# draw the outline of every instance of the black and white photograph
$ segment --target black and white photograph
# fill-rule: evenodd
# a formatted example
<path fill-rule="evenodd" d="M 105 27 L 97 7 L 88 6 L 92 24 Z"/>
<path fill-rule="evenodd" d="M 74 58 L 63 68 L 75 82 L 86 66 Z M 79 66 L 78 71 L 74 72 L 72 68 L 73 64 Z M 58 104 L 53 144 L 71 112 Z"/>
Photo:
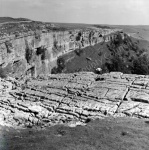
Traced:
<path fill-rule="evenodd" d="M 149 150 L 149 0 L 0 0 L 0 150 Z"/>

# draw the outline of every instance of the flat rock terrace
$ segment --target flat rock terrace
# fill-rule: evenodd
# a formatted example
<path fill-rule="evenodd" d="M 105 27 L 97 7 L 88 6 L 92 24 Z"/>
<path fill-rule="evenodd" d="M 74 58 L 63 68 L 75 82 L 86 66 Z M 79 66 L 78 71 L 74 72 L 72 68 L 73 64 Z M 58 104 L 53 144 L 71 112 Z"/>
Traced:
<path fill-rule="evenodd" d="M 15 127 L 41 127 L 52 126 L 58 124 L 66 124 L 72 126 L 74 126 L 87 123 L 90 119 L 103 118 L 111 116 L 116 117 L 126 117 L 145 118 L 149 118 L 149 76 L 147 75 L 124 74 L 120 72 L 113 72 L 105 74 L 95 74 L 91 72 L 79 72 L 81 73 L 48 75 L 44 76 L 41 75 L 37 78 L 28 78 L 24 81 L 20 82 L 14 79 L 9 77 L 6 79 L 0 79 L 0 115 L 1 125 L 5 125 Z"/>

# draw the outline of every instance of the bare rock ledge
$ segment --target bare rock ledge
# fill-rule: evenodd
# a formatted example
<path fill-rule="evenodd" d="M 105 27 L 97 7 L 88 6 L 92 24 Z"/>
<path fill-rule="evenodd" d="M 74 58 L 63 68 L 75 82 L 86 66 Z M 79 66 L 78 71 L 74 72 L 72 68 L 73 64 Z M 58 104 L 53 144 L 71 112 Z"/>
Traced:
<path fill-rule="evenodd" d="M 35 79 L 29 78 L 23 83 L 22 83 L 11 78 L 4 79 L 0 79 L 0 124 L 15 127 L 34 127 L 32 126 L 40 127 L 51 126 L 57 124 L 70 124 L 72 127 L 71 122 L 78 124 L 85 123 L 90 119 L 103 118 L 111 116 L 116 117 L 122 117 L 149 118 L 149 76 L 141 75 L 124 74 L 120 72 L 113 72 L 106 74 L 99 75 L 91 72 L 80 72 L 82 73 L 66 74 L 61 74 L 44 76 L 40 76 Z"/>

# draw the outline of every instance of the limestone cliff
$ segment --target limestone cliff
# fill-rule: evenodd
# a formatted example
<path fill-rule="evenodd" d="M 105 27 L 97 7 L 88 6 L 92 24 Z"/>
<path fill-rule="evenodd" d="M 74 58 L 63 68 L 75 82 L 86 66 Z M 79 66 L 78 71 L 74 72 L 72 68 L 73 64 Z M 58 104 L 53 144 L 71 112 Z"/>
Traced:
<path fill-rule="evenodd" d="M 106 74 L 99 75 L 91 72 L 80 72 L 82 73 L 49 75 L 45 76 L 40 76 L 36 79 L 29 78 L 24 82 L 20 83 L 12 78 L 2 79 L 0 81 L 0 123 L 4 125 L 10 125 L 14 127 L 19 126 L 31 127 L 34 126 L 49 126 L 54 125 L 60 123 L 69 123 L 73 121 L 84 123 L 91 119 L 100 118 L 104 118 L 108 116 L 120 117 L 124 116 L 140 118 L 149 118 L 149 76 L 141 75 L 137 75 L 125 74 L 118 72 L 113 72 Z"/>
<path fill-rule="evenodd" d="M 114 30 L 109 29 L 102 31 L 98 31 L 89 29 L 89 30 L 84 31 L 80 30 L 64 31 L 55 31 L 45 33 L 37 32 L 33 35 L 29 35 L 12 39 L 8 39 L 3 41 L 1 41 L 0 48 L 0 66 L 5 67 L 9 65 L 12 69 L 12 74 L 15 76 L 19 77 L 23 75 L 29 75 L 36 76 L 41 73 L 47 74 L 51 72 L 52 66 L 57 64 L 55 62 L 59 56 L 70 51 L 77 49 L 83 48 L 90 45 L 94 45 L 95 44 L 103 41 L 107 41 L 111 39 L 110 34 L 116 31 Z M 109 34 L 109 38 L 107 38 L 108 36 Z"/>

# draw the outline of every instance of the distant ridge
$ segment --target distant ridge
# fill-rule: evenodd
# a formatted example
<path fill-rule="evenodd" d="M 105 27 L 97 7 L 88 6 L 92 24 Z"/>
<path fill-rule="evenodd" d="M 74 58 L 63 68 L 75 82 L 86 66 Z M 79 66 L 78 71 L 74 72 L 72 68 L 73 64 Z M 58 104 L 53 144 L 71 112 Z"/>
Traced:
<path fill-rule="evenodd" d="M 32 20 L 25 18 L 19 18 L 5 17 L 0 17 L 0 23 L 13 22 L 27 21 L 32 21 Z"/>

